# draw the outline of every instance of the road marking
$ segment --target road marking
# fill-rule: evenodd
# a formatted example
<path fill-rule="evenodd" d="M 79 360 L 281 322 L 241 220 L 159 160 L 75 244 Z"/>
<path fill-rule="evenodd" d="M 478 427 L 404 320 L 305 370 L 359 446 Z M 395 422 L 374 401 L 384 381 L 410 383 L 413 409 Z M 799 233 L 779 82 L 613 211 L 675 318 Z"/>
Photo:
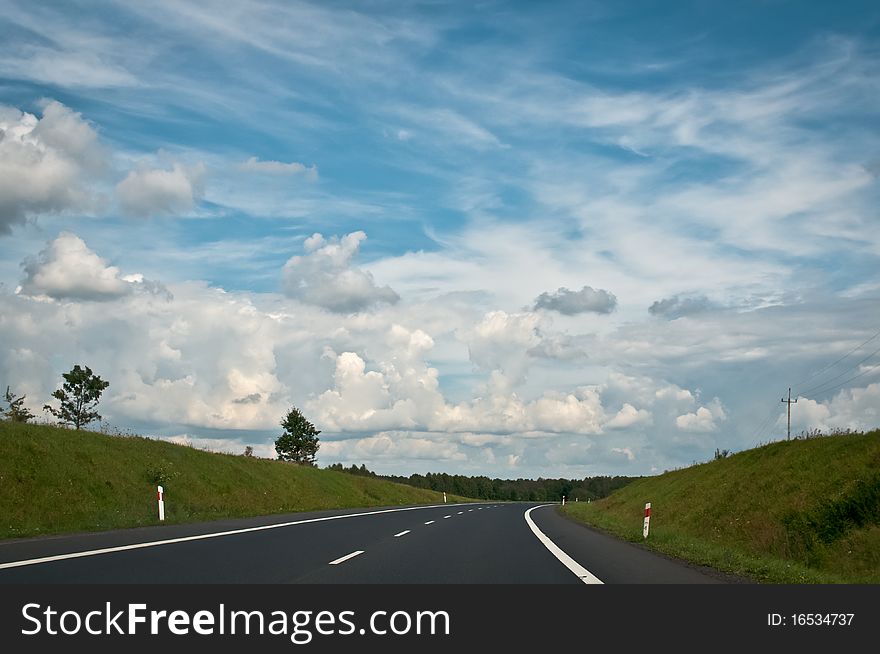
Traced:
<path fill-rule="evenodd" d="M 431 521 L 428 521 L 423 524 L 428 525 L 429 525 L 435 522 L 434 520 L 429 520 Z"/>
<path fill-rule="evenodd" d="M 379 510 L 366 512 L 307 519 L 211 533 L 131 544 L 127 545 L 75 552 L 32 559 L 0 563 L 0 570 L 46 563 L 51 562 L 106 554 L 125 551 L 214 538 L 318 522 L 367 516 L 396 512 L 435 508 L 449 508 L 442 504 Z"/>
<path fill-rule="evenodd" d="M 398 533 L 393 536 L 395 537 L 400 537 L 408 533 L 410 533 L 410 530 L 405 530 L 403 531 Z"/>
<path fill-rule="evenodd" d="M 471 512 L 475 509 L 469 509 L 468 512 Z"/>
<path fill-rule="evenodd" d="M 364 550 L 358 550 L 330 562 L 329 565 L 337 565 L 364 553 Z"/>
<path fill-rule="evenodd" d="M 532 519 L 529 514 L 536 509 L 546 506 L 554 506 L 549 504 L 533 507 L 525 511 L 524 516 L 527 523 L 535 535 L 548 550 L 562 563 L 585 584 L 602 584 L 604 583 L 578 563 L 560 548 L 548 537 L 540 530 Z"/>
<path fill-rule="evenodd" d="M 460 511 L 456 513 L 459 515 L 462 515 L 463 513 L 464 512 Z"/>
<path fill-rule="evenodd" d="M 449 515 L 445 515 L 444 518 L 445 519 L 451 518 L 453 516 Z"/>

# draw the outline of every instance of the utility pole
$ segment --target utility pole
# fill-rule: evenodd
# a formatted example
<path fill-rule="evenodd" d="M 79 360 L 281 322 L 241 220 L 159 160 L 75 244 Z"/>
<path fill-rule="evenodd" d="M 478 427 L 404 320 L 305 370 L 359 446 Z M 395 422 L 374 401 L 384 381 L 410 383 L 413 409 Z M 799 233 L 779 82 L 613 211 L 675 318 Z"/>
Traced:
<path fill-rule="evenodd" d="M 791 387 L 788 390 L 788 399 L 782 398 L 781 402 L 787 404 L 787 440 L 790 440 L 791 428 L 791 405 L 798 402 L 797 398 L 794 400 L 791 399 Z"/>

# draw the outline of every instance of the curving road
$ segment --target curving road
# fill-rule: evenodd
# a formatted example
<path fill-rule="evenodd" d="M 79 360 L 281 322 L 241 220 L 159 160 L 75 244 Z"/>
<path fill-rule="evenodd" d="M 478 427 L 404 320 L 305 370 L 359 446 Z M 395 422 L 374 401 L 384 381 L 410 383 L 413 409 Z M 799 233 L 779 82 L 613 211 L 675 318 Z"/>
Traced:
<path fill-rule="evenodd" d="M 175 525 L 0 542 L 0 583 L 318 583 L 511 584 L 650 583 L 723 583 L 721 576 L 664 557 L 561 518 L 553 505 L 530 503 L 481 503 L 320 512 L 184 525 Z"/>

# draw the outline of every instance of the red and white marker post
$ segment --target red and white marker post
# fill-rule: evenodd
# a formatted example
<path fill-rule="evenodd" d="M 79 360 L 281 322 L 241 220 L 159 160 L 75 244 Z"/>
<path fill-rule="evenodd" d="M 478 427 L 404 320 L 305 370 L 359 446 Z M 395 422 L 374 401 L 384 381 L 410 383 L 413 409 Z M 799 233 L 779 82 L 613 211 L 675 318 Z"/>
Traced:
<path fill-rule="evenodd" d="M 645 512 L 643 530 L 643 536 L 645 539 L 648 537 L 651 512 L 651 504 L 649 501 L 645 506 Z"/>
<path fill-rule="evenodd" d="M 158 517 L 160 521 L 165 521 L 165 511 L 164 494 L 164 490 L 162 486 L 157 486 L 158 510 Z"/>

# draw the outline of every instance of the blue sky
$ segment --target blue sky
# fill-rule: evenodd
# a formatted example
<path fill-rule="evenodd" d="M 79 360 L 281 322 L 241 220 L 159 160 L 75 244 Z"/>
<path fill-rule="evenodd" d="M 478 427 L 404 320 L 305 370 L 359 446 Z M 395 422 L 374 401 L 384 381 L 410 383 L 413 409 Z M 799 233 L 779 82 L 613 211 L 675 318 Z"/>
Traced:
<path fill-rule="evenodd" d="M 0 381 L 18 387 L 38 409 L 71 364 L 82 359 L 111 381 L 103 415 L 116 426 L 232 452 L 251 444 L 268 457 L 279 417 L 295 403 L 324 431 L 320 462 L 362 463 L 386 473 L 441 470 L 513 476 L 653 473 L 708 458 L 716 447 L 739 449 L 779 436 L 779 394 L 878 332 L 878 233 L 880 11 L 871 2 L 656 3 L 350 3 L 195 2 L 46 4 L 0 1 L 0 304 Z M 880 389 L 870 341 L 823 375 L 846 373 L 799 401 L 795 428 L 877 427 Z"/>

